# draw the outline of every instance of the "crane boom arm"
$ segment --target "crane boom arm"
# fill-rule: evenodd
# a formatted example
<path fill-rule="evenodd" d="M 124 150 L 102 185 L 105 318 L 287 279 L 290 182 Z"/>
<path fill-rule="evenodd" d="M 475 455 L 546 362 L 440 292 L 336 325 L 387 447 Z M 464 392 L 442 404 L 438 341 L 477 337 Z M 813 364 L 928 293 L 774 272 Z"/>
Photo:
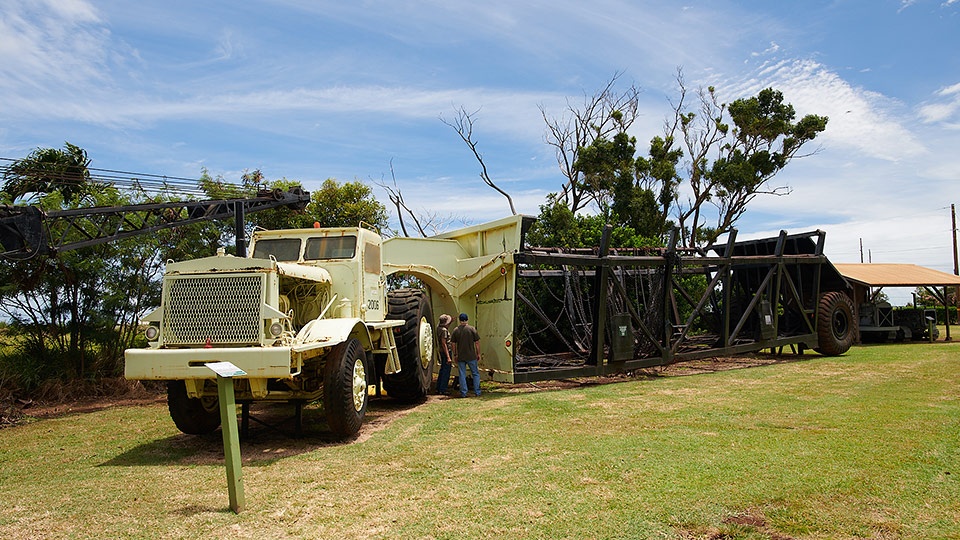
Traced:
<path fill-rule="evenodd" d="M 0 258 L 25 259 L 40 254 L 49 254 L 101 244 L 125 238 L 204 221 L 235 218 L 238 232 L 238 252 L 243 250 L 243 221 L 247 213 L 282 207 L 298 210 L 304 209 L 311 198 L 309 194 L 297 186 L 287 191 L 277 190 L 263 190 L 251 198 L 151 203 L 106 207 L 95 207 L 46 212 L 32 206 L 0 206 Z"/>

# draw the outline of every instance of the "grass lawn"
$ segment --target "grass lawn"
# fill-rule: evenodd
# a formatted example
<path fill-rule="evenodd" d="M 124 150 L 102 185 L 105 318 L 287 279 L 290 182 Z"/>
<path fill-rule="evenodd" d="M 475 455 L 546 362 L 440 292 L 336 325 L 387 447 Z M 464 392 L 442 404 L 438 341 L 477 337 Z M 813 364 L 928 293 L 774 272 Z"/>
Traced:
<path fill-rule="evenodd" d="M 229 511 L 220 432 L 201 438 L 178 433 L 163 404 L 116 408 L 37 421 L 0 431 L 0 538 L 590 538 L 829 539 L 960 538 L 960 344 L 939 342 L 857 347 L 838 359 L 809 354 L 801 361 L 682 377 L 659 377 L 556 391 L 518 392 L 509 387 L 491 388 L 481 399 L 430 400 L 348 444 L 330 443 L 323 434 L 319 410 L 306 411 L 307 437 L 295 440 L 259 428 L 242 445 L 246 509 L 238 515 Z M 371 406 L 370 426 L 395 412 L 387 402 Z"/>

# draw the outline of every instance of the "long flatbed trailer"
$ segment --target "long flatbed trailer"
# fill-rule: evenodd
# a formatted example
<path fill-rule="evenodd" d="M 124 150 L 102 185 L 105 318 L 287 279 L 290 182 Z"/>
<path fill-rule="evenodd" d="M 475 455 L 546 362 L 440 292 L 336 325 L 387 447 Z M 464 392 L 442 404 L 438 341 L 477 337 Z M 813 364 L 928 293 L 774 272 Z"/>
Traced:
<path fill-rule="evenodd" d="M 437 262 L 426 265 L 415 261 L 419 239 L 391 239 L 384 242 L 385 267 L 421 278 L 430 288 L 434 314 L 467 312 L 481 335 L 481 370 L 487 379 L 513 383 L 573 377 L 596 376 L 705 357 L 732 355 L 768 349 L 815 350 L 827 355 L 842 354 L 852 345 L 856 329 L 849 285 L 823 254 L 825 232 L 819 231 L 737 242 L 735 231 L 726 243 L 705 254 L 679 250 L 674 234 L 666 247 L 648 250 L 617 250 L 602 246 L 591 252 L 529 247 L 523 239 L 534 218 L 519 216 L 434 237 L 448 243 L 445 256 L 439 244 L 427 259 Z"/>

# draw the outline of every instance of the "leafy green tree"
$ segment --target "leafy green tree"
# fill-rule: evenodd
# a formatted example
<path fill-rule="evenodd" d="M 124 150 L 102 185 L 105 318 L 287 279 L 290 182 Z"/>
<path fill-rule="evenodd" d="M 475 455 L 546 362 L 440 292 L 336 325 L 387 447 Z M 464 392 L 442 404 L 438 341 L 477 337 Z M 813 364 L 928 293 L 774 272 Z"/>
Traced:
<path fill-rule="evenodd" d="M 828 118 L 811 114 L 797 120 L 793 106 L 785 102 L 782 93 L 769 87 L 752 97 L 735 100 L 728 105 L 719 102 L 714 88 L 700 89 L 695 112 L 691 107 L 682 76 L 678 76 L 680 99 L 673 108 L 673 120 L 666 125 L 664 135 L 652 137 L 646 156 L 637 154 L 636 139 L 627 133 L 636 116 L 636 90 L 616 94 L 611 83 L 572 115 L 574 120 L 566 124 L 548 120 L 548 142 L 557 148 L 566 182 L 561 196 L 552 198 L 541 210 L 542 228 L 548 227 L 557 214 L 557 203 L 572 201 L 567 207 L 581 227 L 590 222 L 579 218 L 590 205 L 604 221 L 614 226 L 614 241 L 645 245 L 662 241 L 672 226 L 680 227 L 682 247 L 706 249 L 731 230 L 755 197 L 762 194 L 783 195 L 790 193 L 787 187 L 770 187 L 768 182 L 826 127 Z M 542 232 L 544 239 L 571 235 Z M 572 151 L 570 140 L 585 143 Z"/>
<path fill-rule="evenodd" d="M 603 230 L 609 221 L 600 214 L 585 214 L 575 215 L 569 207 L 554 194 L 550 193 L 546 204 L 540 206 L 540 213 L 537 220 L 526 236 L 527 243 L 532 246 L 582 248 L 596 247 L 600 244 Z M 622 225 L 612 228 L 611 247 L 651 247 L 660 245 L 659 239 L 643 235 L 629 225 Z"/>
<path fill-rule="evenodd" d="M 572 210 L 563 202 L 559 200 L 556 194 L 552 193 L 547 196 L 547 202 L 540 206 L 540 214 L 526 237 L 527 243 L 534 246 L 552 247 L 556 246 L 573 247 L 581 247 L 583 244 L 577 219 Z"/>
<path fill-rule="evenodd" d="M 691 111 L 687 104 L 687 94 L 682 78 L 678 76 L 681 98 L 674 109 L 674 121 L 666 130 L 666 138 L 674 141 L 684 152 L 687 162 L 683 177 L 690 194 L 685 202 L 678 201 L 674 214 L 681 229 L 683 245 L 690 247 L 709 247 L 722 235 L 732 229 L 751 201 L 760 194 L 783 195 L 791 193 L 787 186 L 769 186 L 768 182 L 788 164 L 805 145 L 826 129 L 828 117 L 809 114 L 795 122 L 796 114 L 792 105 L 785 102 L 781 92 L 771 88 L 764 89 L 755 96 L 736 100 L 728 105 L 719 102 L 714 86 L 698 91 L 697 112 Z M 708 203 L 714 208 L 712 225 L 707 220 Z"/>
<path fill-rule="evenodd" d="M 96 337 L 116 330 L 116 313 L 107 309 L 104 292 L 109 288 L 107 281 L 116 251 L 115 246 L 101 245 L 59 254 L 39 254 L 28 260 L 4 261 L 0 266 L 0 309 L 23 335 L 20 353 L 31 358 L 47 376 L 81 377 L 87 374 L 96 362 L 99 352 L 95 346 Z M 91 205 L 107 206 L 117 204 L 121 199 L 115 188 L 90 181 L 86 152 L 66 142 L 67 150 L 37 149 L 25 158 L 15 161 L 4 173 L 3 199 L 16 201 L 27 199 L 47 211 L 71 209 Z M 117 290 L 124 289 L 126 284 L 115 284 Z"/>
<path fill-rule="evenodd" d="M 388 219 L 386 207 L 375 199 L 371 187 L 357 180 L 350 182 L 339 183 L 334 179 L 326 179 L 320 188 L 311 192 L 311 201 L 306 210 L 306 215 L 322 227 L 332 227 L 355 226 L 362 221 L 380 230 L 385 230 L 388 225 Z"/>
<path fill-rule="evenodd" d="M 3 172 L 3 191 L 11 200 L 17 200 L 32 194 L 37 196 L 58 193 L 66 203 L 74 202 L 89 192 L 90 186 L 89 159 L 85 150 L 65 141 L 65 149 L 38 148 L 25 158 L 16 161 Z"/>
<path fill-rule="evenodd" d="M 248 232 L 257 227 L 270 230 L 313 227 L 316 222 L 321 227 L 334 227 L 355 226 L 362 221 L 382 230 L 387 229 L 388 221 L 386 207 L 375 199 L 372 188 L 359 181 L 341 183 L 334 179 L 326 179 L 319 188 L 312 191 L 309 203 L 303 212 L 295 212 L 283 207 L 261 211 L 247 216 Z M 303 188 L 301 181 L 285 179 L 267 180 L 260 170 L 244 173 L 240 185 L 228 183 L 221 177 L 214 178 L 204 169 L 199 182 L 201 188 L 210 199 L 253 198 L 261 191 L 288 191 L 292 188 Z M 230 243 L 234 232 L 234 223 L 219 224 L 222 244 Z"/>

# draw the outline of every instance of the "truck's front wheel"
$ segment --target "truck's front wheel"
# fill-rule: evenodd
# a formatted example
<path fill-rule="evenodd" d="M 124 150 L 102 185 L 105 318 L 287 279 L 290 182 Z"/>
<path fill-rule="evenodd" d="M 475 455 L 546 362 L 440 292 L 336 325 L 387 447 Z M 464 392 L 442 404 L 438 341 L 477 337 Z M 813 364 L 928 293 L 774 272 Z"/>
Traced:
<path fill-rule="evenodd" d="M 396 340 L 401 368 L 399 373 L 383 376 L 383 385 L 388 394 L 395 399 L 411 402 L 422 399 L 428 394 L 432 378 L 434 359 L 433 315 L 430 303 L 425 292 L 418 289 L 400 289 L 388 292 L 389 319 L 404 319 L 404 325 L 400 327 L 396 336 Z"/>
<path fill-rule="evenodd" d="M 340 438 L 351 437 L 358 432 L 363 421 L 368 402 L 366 362 L 365 353 L 358 339 L 350 339 L 331 350 L 324 367 L 324 384 L 323 389 L 324 409 L 328 425 L 333 433 Z"/>
<path fill-rule="evenodd" d="M 212 432 L 221 424 L 221 418 L 219 408 L 219 401 L 217 397 L 190 398 L 187 393 L 184 380 L 168 381 L 167 389 L 168 397 L 168 407 L 170 415 L 178 429 L 184 433 L 198 435 Z"/>

